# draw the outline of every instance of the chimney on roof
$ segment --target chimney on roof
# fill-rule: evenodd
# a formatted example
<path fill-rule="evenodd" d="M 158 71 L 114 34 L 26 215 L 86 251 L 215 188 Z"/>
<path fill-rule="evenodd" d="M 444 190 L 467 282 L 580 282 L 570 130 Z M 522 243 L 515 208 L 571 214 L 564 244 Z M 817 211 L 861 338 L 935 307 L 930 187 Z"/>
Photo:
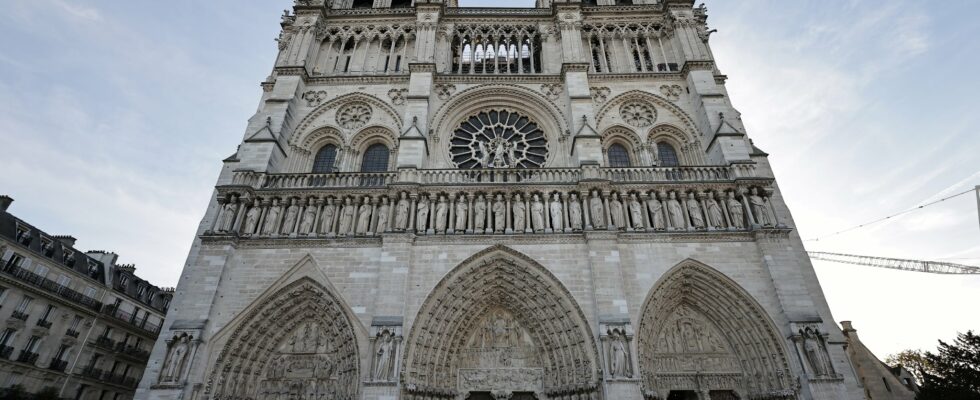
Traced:
<path fill-rule="evenodd" d="M 76 242 L 76 238 L 70 235 L 58 235 L 53 237 L 56 239 L 64 245 L 70 247 L 74 247 L 74 246 Z"/>
<path fill-rule="evenodd" d="M 14 199 L 6 195 L 0 195 L 0 212 L 6 212 L 9 207 L 14 200 Z"/>
<path fill-rule="evenodd" d="M 119 270 L 126 272 L 130 274 L 134 274 L 136 268 L 134 264 L 121 264 L 116 266 Z"/>

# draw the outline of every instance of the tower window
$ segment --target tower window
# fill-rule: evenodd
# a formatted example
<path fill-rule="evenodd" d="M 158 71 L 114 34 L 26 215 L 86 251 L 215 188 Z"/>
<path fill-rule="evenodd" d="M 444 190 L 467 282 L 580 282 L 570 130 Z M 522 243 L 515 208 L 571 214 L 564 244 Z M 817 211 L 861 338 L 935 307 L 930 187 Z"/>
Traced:
<path fill-rule="evenodd" d="M 352 8 L 354 9 L 358 9 L 373 8 L 373 0 L 354 0 L 352 4 Z"/>
<path fill-rule="evenodd" d="M 657 143 L 658 156 L 661 166 L 665 166 L 670 167 L 679 166 L 679 162 L 676 151 L 674 147 L 668 143 L 664 142 Z"/>
<path fill-rule="evenodd" d="M 361 172 L 384 172 L 388 170 L 388 165 L 390 153 L 389 149 L 383 144 L 374 144 L 367 148 L 363 155 L 361 167 Z"/>
<path fill-rule="evenodd" d="M 330 173 L 335 171 L 334 165 L 336 161 L 337 149 L 335 145 L 329 144 L 322 147 L 318 152 L 315 158 L 312 173 Z"/>
<path fill-rule="evenodd" d="M 631 165 L 628 150 L 621 144 L 617 143 L 610 146 L 607 151 L 608 163 L 609 167 L 630 167 Z"/>

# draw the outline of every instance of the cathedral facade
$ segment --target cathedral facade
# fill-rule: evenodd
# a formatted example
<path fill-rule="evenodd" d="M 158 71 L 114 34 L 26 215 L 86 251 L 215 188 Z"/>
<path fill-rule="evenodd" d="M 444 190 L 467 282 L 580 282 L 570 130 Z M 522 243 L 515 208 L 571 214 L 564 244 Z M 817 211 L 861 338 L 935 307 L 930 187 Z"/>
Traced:
<path fill-rule="evenodd" d="M 864 399 L 844 349 L 845 339 L 834 321 L 763 151 L 752 146 L 710 50 L 706 9 L 688 0 L 540 1 L 534 8 L 463 8 L 451 1 L 363 0 L 299 0 L 282 16 L 277 59 L 238 150 L 226 160 L 177 287 L 176 294 L 136 396 L 140 399 L 237 400 L 344 399 L 385 400 Z"/>

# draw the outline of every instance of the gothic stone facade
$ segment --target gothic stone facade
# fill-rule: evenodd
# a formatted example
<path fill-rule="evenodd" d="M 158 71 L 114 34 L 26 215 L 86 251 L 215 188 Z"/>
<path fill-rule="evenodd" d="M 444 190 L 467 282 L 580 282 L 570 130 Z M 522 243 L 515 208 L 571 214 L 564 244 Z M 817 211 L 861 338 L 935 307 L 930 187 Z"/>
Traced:
<path fill-rule="evenodd" d="M 277 60 L 238 151 L 226 160 L 182 275 L 162 336 L 137 395 L 140 399 L 366 399 L 456 400 L 471 399 L 860 399 L 864 396 L 844 352 L 844 337 L 835 324 L 764 154 L 750 143 L 710 52 L 705 9 L 683 0 L 637 1 L 627 4 L 540 1 L 534 9 L 475 9 L 439 2 L 298 0 L 282 17 Z"/>

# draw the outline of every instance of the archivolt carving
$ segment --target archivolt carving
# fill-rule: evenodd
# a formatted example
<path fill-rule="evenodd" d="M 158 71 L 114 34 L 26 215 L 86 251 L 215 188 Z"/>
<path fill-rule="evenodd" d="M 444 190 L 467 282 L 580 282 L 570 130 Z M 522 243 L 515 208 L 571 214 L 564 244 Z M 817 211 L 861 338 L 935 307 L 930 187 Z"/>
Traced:
<path fill-rule="evenodd" d="M 661 399 L 671 390 L 732 390 L 740 393 L 742 398 L 794 399 L 795 392 L 789 378 L 790 372 L 784 344 L 777 330 L 763 308 L 735 283 L 716 270 L 689 259 L 668 272 L 654 288 L 643 306 L 638 334 L 641 377 L 645 390 L 660 391 Z M 712 387 L 688 387 L 706 384 Z"/>
<path fill-rule="evenodd" d="M 354 102 L 361 102 L 370 106 L 373 110 L 374 117 L 383 114 L 392 120 L 396 126 L 392 128 L 398 130 L 402 125 L 402 119 L 398 112 L 387 102 L 373 96 L 361 93 L 350 93 L 335 98 L 321 105 L 304 117 L 294 130 L 290 140 L 290 144 L 300 143 L 305 141 L 305 137 L 309 135 L 316 125 L 322 126 L 325 123 L 322 121 L 318 123 L 318 119 L 330 110 Z"/>
<path fill-rule="evenodd" d="M 598 353 L 586 320 L 569 293 L 551 273 L 528 257 L 502 246 L 494 246 L 474 255 L 448 274 L 437 286 L 422 305 L 409 337 L 402 378 L 407 394 L 420 394 L 433 399 L 450 399 L 461 393 L 483 390 L 492 386 L 496 390 L 544 392 L 551 399 L 570 399 L 574 396 L 594 394 L 598 378 Z"/>
<path fill-rule="evenodd" d="M 604 124 L 610 123 L 611 115 L 619 115 L 613 110 L 618 110 L 623 106 L 627 104 L 636 102 L 643 103 L 651 103 L 657 107 L 675 116 L 683 126 L 685 131 L 690 132 L 697 132 L 692 118 L 684 111 L 668 100 L 656 95 L 638 90 L 632 90 L 619 95 L 604 103 L 597 113 L 597 126 L 604 128 Z"/>
<path fill-rule="evenodd" d="M 608 148 L 612 143 L 620 140 L 627 143 L 632 150 L 637 150 L 643 147 L 644 143 L 637 134 L 630 129 L 623 126 L 616 125 L 605 130 L 602 134 L 602 140 L 603 148 Z"/>
<path fill-rule="evenodd" d="M 301 143 L 300 141 L 297 147 L 307 152 L 311 153 L 317 150 L 317 148 L 327 143 L 331 143 L 341 147 L 345 144 L 342 134 L 337 129 L 330 127 L 321 127 L 304 136 Z"/>
<path fill-rule="evenodd" d="M 230 334 L 208 373 L 209 378 L 205 394 L 214 399 L 230 399 L 243 400 L 273 398 L 326 398 L 351 400 L 356 398 L 359 381 L 359 356 L 357 342 L 350 317 L 341 301 L 323 286 L 307 277 L 284 287 L 268 297 L 259 301 L 247 315 L 222 330 Z"/>
<path fill-rule="evenodd" d="M 353 136 L 350 141 L 351 148 L 362 151 L 366 144 L 380 141 L 386 144 L 392 150 L 396 148 L 398 143 L 396 136 L 390 129 L 379 126 L 370 126 L 361 130 Z M 381 139 L 379 140 L 372 140 L 374 139 Z"/>

